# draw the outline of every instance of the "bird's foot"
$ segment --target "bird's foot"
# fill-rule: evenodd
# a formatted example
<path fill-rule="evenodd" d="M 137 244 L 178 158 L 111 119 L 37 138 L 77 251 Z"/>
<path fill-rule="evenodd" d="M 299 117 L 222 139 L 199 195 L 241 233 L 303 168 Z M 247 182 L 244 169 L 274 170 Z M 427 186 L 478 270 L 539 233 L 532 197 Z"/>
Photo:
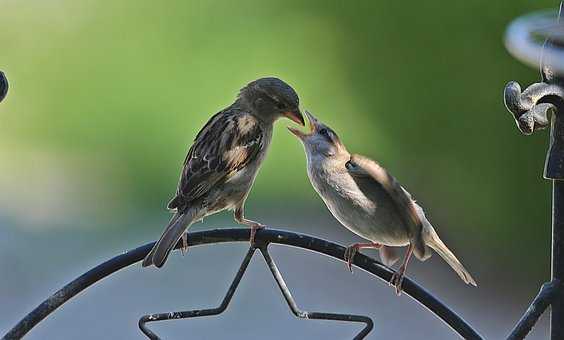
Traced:
<path fill-rule="evenodd" d="M 183 256 L 187 253 L 188 249 L 187 232 L 184 232 L 181 237 L 182 242 L 182 246 L 180 248 L 181 252 Z"/>
<path fill-rule="evenodd" d="M 255 247 L 255 238 L 257 230 L 265 228 L 266 226 L 260 223 L 256 222 L 250 225 L 251 230 L 250 233 L 250 240 L 251 246 Z"/>
<path fill-rule="evenodd" d="M 402 285 L 405 274 L 405 268 L 402 266 L 393 274 L 391 279 L 390 280 L 389 284 L 395 287 L 395 291 L 398 296 L 400 296 L 402 291 Z"/>
<path fill-rule="evenodd" d="M 372 242 L 368 243 L 357 243 L 353 244 L 346 248 L 344 256 L 344 260 L 348 263 L 346 263 L 347 267 L 351 272 L 352 274 L 352 263 L 354 259 L 354 257 L 358 251 L 360 249 L 367 248 L 374 249 L 378 249 L 382 247 L 382 245 L 378 243 Z"/>
<path fill-rule="evenodd" d="M 358 251 L 359 248 L 357 244 L 354 244 L 346 248 L 344 255 L 344 260 L 346 261 L 346 265 L 350 272 L 352 273 L 352 263 L 354 259 L 354 257 Z"/>

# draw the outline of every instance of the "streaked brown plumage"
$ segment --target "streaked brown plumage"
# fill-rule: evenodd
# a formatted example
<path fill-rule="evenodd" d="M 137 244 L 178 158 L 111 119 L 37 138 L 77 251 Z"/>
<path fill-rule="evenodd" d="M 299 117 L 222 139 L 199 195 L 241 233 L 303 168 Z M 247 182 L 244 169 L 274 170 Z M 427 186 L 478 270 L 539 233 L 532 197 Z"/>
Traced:
<path fill-rule="evenodd" d="M 299 110 L 299 98 L 291 87 L 277 78 L 262 78 L 250 83 L 242 89 L 234 104 L 214 115 L 198 133 L 185 159 L 176 194 L 167 206 L 175 213 L 159 240 L 143 261 L 143 266 L 153 265 L 161 267 L 174 247 L 190 224 L 207 216 L 226 209 L 233 209 L 236 221 L 251 226 L 251 243 L 257 230 L 264 225 L 244 218 L 244 203 L 268 149 L 272 136 L 273 124 L 278 118 L 285 116 L 303 125 L 304 121 Z M 187 241 L 183 238 L 185 248 Z"/>

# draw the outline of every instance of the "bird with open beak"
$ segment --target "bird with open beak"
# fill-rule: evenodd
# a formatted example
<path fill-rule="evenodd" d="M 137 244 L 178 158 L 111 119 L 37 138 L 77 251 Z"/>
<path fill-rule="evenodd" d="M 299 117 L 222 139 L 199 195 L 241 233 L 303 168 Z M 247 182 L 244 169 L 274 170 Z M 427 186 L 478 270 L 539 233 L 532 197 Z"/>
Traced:
<path fill-rule="evenodd" d="M 390 284 L 394 285 L 398 296 L 401 292 L 401 286 L 411 254 L 423 261 L 431 256 L 431 248 L 435 251 L 449 264 L 465 283 L 476 286 L 476 282 L 455 256 L 441 240 L 425 215 L 422 208 L 414 201 L 409 193 L 378 163 L 364 156 L 349 153 L 335 132 L 306 111 L 310 126 L 310 132 L 303 132 L 294 128 L 287 128 L 303 142 L 307 158 L 307 174 L 314 188 L 335 218 L 352 232 L 368 240 L 368 243 L 355 243 L 347 248 L 344 258 L 350 271 L 354 256 L 359 249 L 366 248 L 379 249 L 381 259 L 384 264 L 391 266 L 400 258 L 396 247 L 407 246 L 407 251 L 401 265 L 392 277 Z"/>
<path fill-rule="evenodd" d="M 169 254 L 181 238 L 183 253 L 187 248 L 186 230 L 192 223 L 212 214 L 228 209 L 234 210 L 234 219 L 239 223 L 247 225 L 251 228 L 250 240 L 253 244 L 257 229 L 265 227 L 260 223 L 244 218 L 244 205 L 259 169 L 266 155 L 272 136 L 274 122 L 282 117 L 286 117 L 303 126 L 304 120 L 299 109 L 299 98 L 293 88 L 280 79 L 270 77 L 256 80 L 242 88 L 236 100 L 233 104 L 211 117 L 197 135 L 186 156 L 175 197 L 169 202 L 168 207 L 174 214 L 162 235 L 142 263 L 143 267 L 153 265 L 159 267 L 163 266 Z"/>

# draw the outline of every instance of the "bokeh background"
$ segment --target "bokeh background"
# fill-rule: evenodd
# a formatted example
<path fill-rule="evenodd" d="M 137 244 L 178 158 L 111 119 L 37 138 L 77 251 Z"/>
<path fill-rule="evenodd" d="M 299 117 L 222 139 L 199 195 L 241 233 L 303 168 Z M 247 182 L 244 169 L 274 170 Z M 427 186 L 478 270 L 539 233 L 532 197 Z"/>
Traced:
<path fill-rule="evenodd" d="M 501 338 L 510 330 L 549 273 L 550 227 L 550 184 L 541 178 L 548 133 L 522 137 L 503 105 L 502 90 L 509 79 L 529 84 L 538 80 L 538 73 L 511 58 L 502 45 L 503 30 L 512 19 L 529 11 L 558 6 L 557 1 L 290 1 L 140 1 L 0 0 L 0 67 L 10 79 L 10 92 L 0 108 L 0 331 L 4 333 L 42 300 L 65 283 L 105 259 L 158 237 L 169 216 L 164 208 L 175 189 L 181 164 L 195 134 L 211 115 L 232 102 L 239 88 L 255 78 L 274 75 L 287 81 L 299 92 L 302 104 L 335 129 L 351 151 L 369 155 L 384 164 L 425 207 L 438 232 L 477 279 L 479 288 L 466 287 L 437 255 L 425 263 L 413 262 L 408 274 L 459 313 L 488 338 Z M 245 243 L 192 249 L 186 257 L 174 254 L 163 270 L 145 269 L 136 265 L 97 284 L 61 308 L 29 334 L 29 339 L 142 338 L 136 324 L 141 314 L 217 306 L 247 249 Z M 396 297 L 387 285 L 358 271 L 350 275 L 341 262 L 277 246 L 273 252 L 299 304 L 303 309 L 371 315 L 376 324 L 370 339 L 452 339 L 456 335 L 407 296 Z M 261 259 L 257 256 L 227 312 L 220 317 L 155 325 L 162 336 L 193 339 L 236 338 L 351 338 L 359 326 L 293 319 Z M 277 125 L 271 150 L 247 203 L 247 216 L 279 228 L 302 232 L 345 244 L 361 240 L 336 223 L 312 189 L 305 172 L 305 159 L 301 145 L 285 130 L 286 120 Z M 235 226 L 230 214 L 224 213 L 194 225 L 192 230 Z M 546 316 L 530 338 L 547 338 Z"/>

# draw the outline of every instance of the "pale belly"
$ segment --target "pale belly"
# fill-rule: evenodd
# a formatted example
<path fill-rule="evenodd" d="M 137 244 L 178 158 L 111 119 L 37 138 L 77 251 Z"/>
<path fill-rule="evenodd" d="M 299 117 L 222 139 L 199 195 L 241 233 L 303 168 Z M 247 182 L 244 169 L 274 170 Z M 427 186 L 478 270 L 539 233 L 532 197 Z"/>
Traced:
<path fill-rule="evenodd" d="M 323 180 L 325 176 L 320 179 L 317 175 L 314 182 L 314 187 L 330 211 L 337 220 L 348 229 L 354 233 L 370 241 L 389 246 L 404 246 L 409 244 L 409 236 L 401 221 L 400 217 L 395 213 L 391 202 L 384 191 L 380 192 L 374 192 L 368 197 L 359 190 L 355 182 L 351 179 L 347 179 L 346 176 L 341 176 L 337 182 L 329 183 Z"/>
<path fill-rule="evenodd" d="M 204 201 L 203 205 L 206 207 L 204 217 L 211 215 L 224 210 L 234 210 L 244 202 L 248 194 L 251 189 L 258 171 L 258 166 L 253 166 L 253 164 L 240 171 L 227 181 L 209 191 L 203 199 Z"/>

